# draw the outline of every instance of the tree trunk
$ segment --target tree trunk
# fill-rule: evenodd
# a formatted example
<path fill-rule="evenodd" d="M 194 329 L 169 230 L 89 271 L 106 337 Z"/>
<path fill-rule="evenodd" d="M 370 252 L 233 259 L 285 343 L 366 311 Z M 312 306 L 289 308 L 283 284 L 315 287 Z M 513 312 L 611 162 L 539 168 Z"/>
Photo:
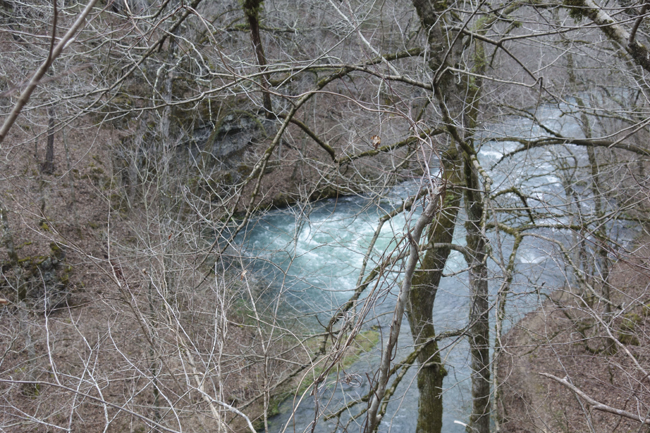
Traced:
<path fill-rule="evenodd" d="M 263 97 L 263 104 L 267 118 L 273 118 L 272 111 L 272 106 L 270 94 L 268 90 L 270 86 L 269 77 L 266 71 L 267 62 L 261 40 L 259 24 L 259 12 L 262 7 L 263 0 L 245 0 L 243 3 L 243 8 L 248 21 L 251 33 L 251 38 L 256 55 L 258 64 L 261 72 L 261 82 Z"/>
<path fill-rule="evenodd" d="M 443 380 L 447 373 L 442 364 L 437 342 L 432 339 L 436 336 L 433 321 L 433 306 L 444 268 L 451 249 L 446 246 L 428 250 L 422 260 L 421 267 L 414 275 L 408 305 L 408 318 L 415 346 L 427 344 L 418 356 L 419 369 L 417 385 L 420 392 L 418 414 L 417 433 L 436 433 L 442 431 L 442 415 L 443 411 L 442 390 Z M 448 186 L 441 211 L 429 230 L 428 243 L 448 244 L 452 242 L 461 196 L 454 186 L 459 183 L 457 161 L 458 152 L 452 147 L 443 160 L 443 179 Z"/>
<path fill-rule="evenodd" d="M 488 276 L 486 260 L 486 239 L 482 232 L 483 206 L 477 172 L 471 168 L 470 161 L 466 161 L 468 173 L 468 187 L 465 191 L 465 206 L 468 220 L 466 224 L 466 239 L 467 247 L 470 257 L 468 257 L 470 288 L 469 336 L 471 360 L 472 394 L 473 407 L 468 432 L 477 433 L 490 433 L 490 364 L 489 341 L 489 321 Z"/>
<path fill-rule="evenodd" d="M 467 96 L 467 122 L 469 126 L 469 133 L 466 139 L 466 148 L 467 152 L 464 156 L 465 183 L 464 200 L 467 218 L 466 225 L 466 242 L 468 253 L 467 259 L 469 270 L 470 298 L 469 325 L 469 336 L 471 363 L 472 403 L 472 413 L 467 431 L 473 433 L 490 433 L 490 352 L 489 315 L 490 311 L 488 287 L 487 250 L 488 243 L 485 233 L 484 196 L 479 178 L 479 167 L 474 165 L 476 153 L 472 135 L 479 122 L 479 105 L 482 92 L 482 80 L 480 76 L 485 74 L 486 57 L 482 41 L 476 41 L 474 47 L 472 70 L 478 75 L 465 77 L 462 82 L 465 87 L 464 92 Z M 484 28 L 477 28 L 477 33 L 484 33 Z"/>
<path fill-rule="evenodd" d="M 55 116 L 55 112 L 53 107 L 49 107 L 47 111 L 49 119 L 48 120 L 48 128 L 47 143 L 45 160 L 41 167 L 42 174 L 52 175 L 55 169 L 54 162 L 54 136 Z"/>
<path fill-rule="evenodd" d="M 466 94 L 463 83 L 457 83 L 445 67 L 454 67 L 461 59 L 462 48 L 459 40 L 450 29 L 446 2 L 431 2 L 427 0 L 412 0 L 423 27 L 427 31 L 429 48 L 429 68 L 435 73 L 434 86 L 438 91 L 434 92 L 450 131 L 459 127 L 450 117 L 465 123 L 467 106 L 459 96 Z M 421 269 L 414 277 L 410 301 L 409 318 L 412 334 L 416 345 L 422 344 L 435 336 L 432 310 L 438 286 L 450 251 L 449 247 L 444 246 L 428 251 L 422 263 Z M 442 366 L 436 342 L 431 342 L 418 357 L 420 368 L 418 375 L 418 387 L 420 391 L 417 433 L 437 433 L 442 431 L 442 382 L 446 372 Z M 451 244 L 458 211 L 460 206 L 461 194 L 455 187 L 465 184 L 462 154 L 457 148 L 461 143 L 456 139 L 460 136 L 452 134 L 453 138 L 442 159 L 443 171 L 443 180 L 446 184 L 447 192 L 443 210 L 430 229 L 428 241 L 440 244 Z M 465 133 L 462 126 L 460 134 Z M 450 47 L 449 41 L 455 41 Z"/>
<path fill-rule="evenodd" d="M 443 191 L 439 190 L 431 193 L 428 203 L 412 228 L 409 228 L 408 237 L 410 245 L 408 258 L 403 273 L 403 278 L 391 324 L 388 342 L 382 352 L 376 387 L 370 400 L 367 413 L 367 423 L 365 431 L 369 433 L 374 433 L 379 425 L 383 414 L 378 414 L 379 407 L 385 395 L 387 382 L 390 376 L 389 369 L 397 344 L 403 317 L 408 308 L 413 281 L 420 256 L 418 246 L 425 228 L 433 223 L 435 216 L 440 213 L 439 201 L 443 196 Z"/>

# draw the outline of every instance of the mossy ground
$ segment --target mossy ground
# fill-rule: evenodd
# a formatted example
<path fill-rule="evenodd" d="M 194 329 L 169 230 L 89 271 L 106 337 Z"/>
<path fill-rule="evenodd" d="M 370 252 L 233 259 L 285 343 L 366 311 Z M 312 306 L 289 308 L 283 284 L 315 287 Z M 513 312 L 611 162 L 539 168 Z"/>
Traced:
<path fill-rule="evenodd" d="M 271 395 L 267 415 L 268 418 L 281 414 L 280 406 L 287 400 L 293 397 L 299 397 L 305 393 L 314 383 L 315 379 L 320 377 L 326 367 L 328 368 L 329 374 L 334 375 L 349 368 L 360 358 L 362 354 L 368 352 L 374 348 L 379 341 L 380 335 L 378 331 L 372 329 L 358 333 L 334 365 L 323 362 L 318 363 L 309 370 L 307 374 L 299 375 L 296 378 L 277 390 Z M 254 422 L 254 427 L 259 430 L 263 428 L 263 414 L 259 414 Z M 307 343 L 307 346 L 315 351 L 320 344 L 320 340 L 314 339 Z"/>

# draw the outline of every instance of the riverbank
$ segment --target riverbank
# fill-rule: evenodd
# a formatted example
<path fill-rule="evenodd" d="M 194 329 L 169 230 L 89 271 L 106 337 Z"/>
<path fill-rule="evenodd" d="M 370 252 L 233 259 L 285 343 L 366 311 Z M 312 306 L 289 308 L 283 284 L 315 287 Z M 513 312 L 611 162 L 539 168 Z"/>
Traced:
<path fill-rule="evenodd" d="M 646 418 L 650 404 L 650 381 L 645 373 L 650 366 L 650 294 L 648 286 L 649 241 L 646 237 L 639 242 L 640 247 L 629 257 L 621 258 L 614 266 L 610 276 L 613 310 L 611 314 L 607 314 L 602 302 L 577 296 L 574 289 L 560 288 L 553 292 L 536 311 L 531 312 L 512 328 L 505 338 L 505 352 L 498 365 L 501 399 L 498 412 L 503 424 L 502 432 L 608 432 L 649 431 L 637 421 L 600 410 L 594 410 L 592 404 L 576 395 L 570 388 L 542 374 L 564 378 L 593 400 L 611 408 L 624 410 Z"/>
<path fill-rule="evenodd" d="M 371 329 L 358 333 L 345 347 L 339 347 L 340 341 L 347 341 L 346 337 L 336 342 L 335 348 L 330 341 L 325 348 L 325 354 L 316 356 L 322 343 L 322 337 L 315 337 L 297 344 L 294 339 L 285 337 L 283 342 L 276 342 L 273 352 L 264 356 L 261 345 L 255 345 L 258 359 L 254 366 L 250 366 L 249 374 L 241 379 L 250 381 L 251 376 L 259 379 L 242 388 L 242 382 L 236 380 L 223 385 L 233 393 L 254 391 L 254 397 L 245 402 L 240 402 L 236 399 L 230 402 L 239 406 L 251 421 L 256 430 L 266 431 L 265 424 L 281 412 L 280 406 L 286 401 L 293 398 L 300 399 L 303 395 L 323 373 L 333 375 L 348 368 L 358 360 L 361 355 L 373 349 L 379 341 L 380 334 L 377 330 Z M 233 415 L 228 420 L 229 425 L 235 432 L 248 430 L 243 418 Z M 239 327 L 246 329 L 242 335 L 252 340 L 259 332 L 251 327 Z M 272 377 L 260 380 L 269 371 L 274 372 Z M 265 328 L 264 333 L 272 330 Z M 285 350 L 277 350 L 281 346 Z"/>

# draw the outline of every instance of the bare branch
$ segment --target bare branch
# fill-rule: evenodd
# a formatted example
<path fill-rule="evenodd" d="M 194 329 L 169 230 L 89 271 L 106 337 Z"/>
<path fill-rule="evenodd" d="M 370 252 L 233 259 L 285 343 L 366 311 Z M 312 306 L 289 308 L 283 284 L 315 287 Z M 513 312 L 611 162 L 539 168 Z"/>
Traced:
<path fill-rule="evenodd" d="M 565 378 L 560 378 L 547 373 L 540 372 L 539 375 L 549 378 L 559 383 L 568 388 L 587 401 L 589 405 L 591 405 L 594 410 L 597 410 L 610 413 L 638 421 L 644 424 L 650 424 L 650 418 L 642 417 L 636 414 L 609 406 L 599 402 L 589 396 L 572 384 Z"/>
<path fill-rule="evenodd" d="M 84 23 L 86 18 L 98 0 L 90 0 L 75 22 L 58 43 L 50 52 L 47 58 L 35 73 L 24 91 L 22 92 L 13 108 L 0 129 L 0 144 L 1 144 L 20 113 L 29 100 L 33 92 L 42 78 L 50 67 L 55 59 L 59 56 L 65 47 L 72 41 L 74 36 Z M 56 19 L 55 17 L 54 28 L 56 25 Z"/>

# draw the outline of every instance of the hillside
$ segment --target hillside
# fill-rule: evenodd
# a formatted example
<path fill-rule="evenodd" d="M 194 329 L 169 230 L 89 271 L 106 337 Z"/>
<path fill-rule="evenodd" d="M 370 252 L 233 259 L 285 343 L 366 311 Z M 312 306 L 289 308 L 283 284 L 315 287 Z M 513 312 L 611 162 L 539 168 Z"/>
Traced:
<path fill-rule="evenodd" d="M 579 296 L 565 289 L 557 289 L 539 309 L 528 314 L 504 337 L 505 352 L 499 364 L 501 401 L 499 413 L 503 420 L 503 432 L 616 432 L 639 431 L 640 422 L 616 415 L 614 410 L 622 410 L 642 419 L 647 417 L 647 403 L 650 398 L 646 390 L 648 379 L 646 370 L 650 362 L 650 311 L 648 291 L 649 271 L 648 250 L 648 236 L 637 239 L 637 247 L 633 256 L 621 258 L 612 269 L 611 282 L 614 302 L 619 306 L 609 317 L 608 322 L 601 322 L 602 305 L 584 303 Z M 566 386 L 542 374 L 548 374 L 567 380 L 589 397 L 610 410 L 597 410 L 591 402 L 579 396 Z"/>

